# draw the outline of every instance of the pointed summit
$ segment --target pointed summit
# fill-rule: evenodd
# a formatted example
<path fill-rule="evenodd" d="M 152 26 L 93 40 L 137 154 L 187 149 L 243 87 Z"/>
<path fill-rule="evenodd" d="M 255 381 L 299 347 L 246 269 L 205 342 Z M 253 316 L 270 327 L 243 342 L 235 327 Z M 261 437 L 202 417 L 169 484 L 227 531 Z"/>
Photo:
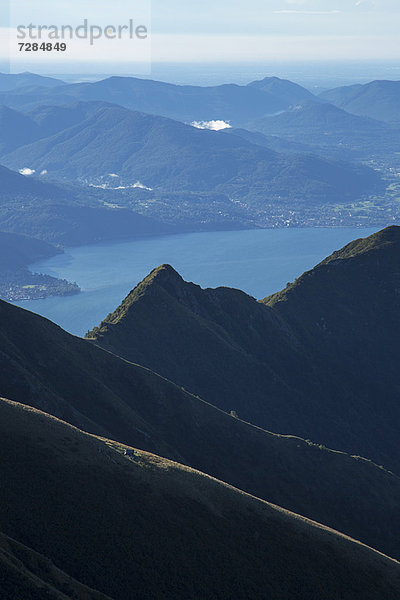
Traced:
<path fill-rule="evenodd" d="M 356 240 L 333 254 L 279 293 L 259 302 L 239 291 L 223 288 L 208 290 L 185 282 L 171 267 L 163 266 L 152 272 L 128 297 L 117 311 L 108 317 L 91 336 L 97 344 L 130 361 L 144 365 L 226 411 L 235 410 L 240 417 L 263 428 L 319 441 L 337 449 L 366 456 L 400 473 L 400 456 L 398 444 L 398 425 L 400 417 L 398 398 L 400 271 L 400 227 L 389 227 L 365 239 Z"/>
<path fill-rule="evenodd" d="M 87 333 L 86 337 L 90 339 L 100 335 L 103 337 L 111 328 L 115 332 L 115 327 L 128 318 L 131 311 L 135 309 L 137 304 L 144 296 L 149 297 L 158 297 L 170 293 L 176 296 L 179 296 L 179 291 L 182 287 L 192 285 L 186 283 L 176 270 L 170 264 L 163 264 L 152 270 L 150 274 L 143 279 L 136 287 L 132 289 L 119 306 L 102 321 L 100 325 Z"/>
<path fill-rule="evenodd" d="M 149 281 L 155 281 L 158 283 L 170 283 L 174 282 L 177 283 L 181 283 L 184 281 L 180 274 L 169 264 L 165 263 L 157 267 L 144 279 L 142 283 Z"/>

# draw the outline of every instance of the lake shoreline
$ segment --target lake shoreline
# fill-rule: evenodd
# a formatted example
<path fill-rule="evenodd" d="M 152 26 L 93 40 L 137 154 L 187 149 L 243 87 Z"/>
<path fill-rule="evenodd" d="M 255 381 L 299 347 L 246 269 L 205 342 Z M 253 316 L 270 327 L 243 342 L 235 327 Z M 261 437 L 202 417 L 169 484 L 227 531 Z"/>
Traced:
<path fill-rule="evenodd" d="M 223 286 L 237 288 L 258 299 L 278 291 L 333 252 L 354 239 L 375 233 L 379 228 L 342 227 L 320 228 L 289 228 L 254 229 L 171 234 L 159 236 L 147 236 L 129 241 L 105 242 L 83 246 L 66 248 L 65 253 L 30 265 L 30 269 L 38 273 L 69 281 L 76 281 L 81 290 L 79 294 L 63 297 L 49 297 L 45 299 L 14 302 L 19 306 L 38 313 L 55 322 L 71 333 L 82 336 L 93 326 L 101 322 L 108 313 L 113 311 L 133 288 L 156 267 L 164 263 L 169 263 L 187 280 L 208 288 Z"/>

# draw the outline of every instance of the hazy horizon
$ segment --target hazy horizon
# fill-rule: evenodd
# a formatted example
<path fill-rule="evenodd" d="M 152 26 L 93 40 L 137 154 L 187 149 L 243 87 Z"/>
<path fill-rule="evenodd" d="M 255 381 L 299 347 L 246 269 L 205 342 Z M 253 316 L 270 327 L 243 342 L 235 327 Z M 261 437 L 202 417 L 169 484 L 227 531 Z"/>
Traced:
<path fill-rule="evenodd" d="M 108 71 L 98 71 L 90 74 L 73 71 L 60 73 L 50 70 L 32 68 L 31 72 L 42 75 L 61 79 L 69 84 L 84 81 L 95 81 L 114 76 L 127 76 L 145 78 L 168 82 L 180 85 L 219 85 L 229 83 L 244 85 L 255 80 L 274 76 L 291 80 L 311 90 L 321 90 L 348 84 L 365 83 L 377 79 L 400 80 L 400 63 L 396 61 L 333 61 L 278 61 L 267 63 L 261 62 L 239 62 L 221 63 L 215 62 L 179 63 L 153 63 L 150 74 L 141 74 L 121 69 L 118 63 L 111 65 Z M 0 63 L 0 73 L 7 73 L 7 65 Z"/>
<path fill-rule="evenodd" d="M 398 34 L 400 27 L 400 14 L 398 0 L 252 0 L 241 6 L 224 0 L 216 3 L 204 0 L 201 10 L 188 3 L 172 0 L 167 4 L 157 0 L 134 0 L 128 5 L 122 0 L 115 0 L 112 5 L 104 0 L 97 0 L 95 12 L 91 3 L 75 1 L 57 4 L 57 13 L 51 0 L 41 0 L 33 4 L 27 0 L 15 0 L 0 7 L 0 65 L 9 63 L 12 71 L 30 70 L 42 73 L 117 73 L 150 75 L 152 65 L 179 63 L 190 65 L 209 62 L 229 64 L 242 62 L 267 64 L 281 62 L 400 61 Z M 21 52 L 18 47 L 18 26 L 29 27 L 29 23 L 45 27 L 80 26 L 85 20 L 94 25 L 106 29 L 111 23 L 117 28 L 134 17 L 135 24 L 144 22 L 148 28 L 148 41 L 139 43 L 131 38 L 112 40 L 105 33 L 93 44 L 81 39 L 69 40 L 66 52 Z"/>

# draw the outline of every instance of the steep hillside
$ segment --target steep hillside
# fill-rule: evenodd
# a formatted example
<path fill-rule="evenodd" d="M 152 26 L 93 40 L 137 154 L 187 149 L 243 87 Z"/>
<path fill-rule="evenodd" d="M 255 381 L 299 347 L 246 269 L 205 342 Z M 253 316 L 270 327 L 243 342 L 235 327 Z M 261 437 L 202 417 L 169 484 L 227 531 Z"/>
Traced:
<path fill-rule="evenodd" d="M 124 457 L 121 444 L 90 436 L 45 414 L 2 399 L 0 403 L 1 475 L 9 484 L 0 488 L 0 528 L 20 542 L 49 557 L 57 566 L 79 581 L 96 588 L 118 600 L 153 599 L 243 598 L 285 600 L 355 600 L 397 600 L 400 593 L 400 563 L 333 531 L 254 498 L 196 471 L 143 452 L 137 452 L 134 460 Z"/>
<path fill-rule="evenodd" d="M 203 290 L 198 286 L 186 283 L 170 266 L 157 269 L 132 291 L 117 310 L 89 335 L 98 344 L 130 360 L 141 363 L 225 410 L 235 410 L 241 418 L 276 432 L 296 434 L 341 450 L 368 457 L 400 473 L 398 438 L 400 415 L 398 402 L 399 320 L 399 294 L 400 227 L 392 227 L 368 239 L 368 252 L 354 251 L 353 255 L 339 260 L 339 254 L 319 265 L 281 293 L 260 303 L 241 292 L 229 289 Z"/>
<path fill-rule="evenodd" d="M 303 202 L 322 204 L 358 198 L 380 186 L 380 178 L 376 172 L 366 167 L 308 156 L 284 156 L 235 136 L 222 136 L 215 132 L 201 130 L 169 119 L 135 112 L 117 106 L 100 108 L 84 121 L 55 135 L 18 149 L 2 158 L 3 163 L 10 168 L 19 169 L 26 166 L 39 172 L 44 170 L 51 176 L 60 179 L 94 181 L 110 173 L 121 175 L 132 185 L 139 181 L 146 186 L 159 191 L 185 191 L 226 193 L 231 198 L 247 199 L 253 204 L 297 199 Z"/>
<path fill-rule="evenodd" d="M 355 85 L 336 88 L 322 93 L 320 98 L 354 114 L 369 117 L 400 126 L 400 81 L 393 81 L 377 80 L 364 85 Z"/>
<path fill-rule="evenodd" d="M 56 567 L 49 559 L 7 536 L 0 532 L 0 567 L 1 571 L 0 586 L 0 593 L 2 600 L 59 600 L 111 600 L 110 598 L 78 582 Z"/>
<path fill-rule="evenodd" d="M 392 556 L 400 557 L 398 505 L 400 501 L 400 479 L 370 462 L 326 449 L 295 437 L 272 434 L 246 423 L 215 408 L 148 370 L 120 359 L 86 341 L 70 335 L 45 319 L 0 301 L 0 389 L 2 394 L 12 399 L 41 409 L 92 433 L 105 436 L 179 461 L 207 473 L 257 496 L 345 532 Z"/>

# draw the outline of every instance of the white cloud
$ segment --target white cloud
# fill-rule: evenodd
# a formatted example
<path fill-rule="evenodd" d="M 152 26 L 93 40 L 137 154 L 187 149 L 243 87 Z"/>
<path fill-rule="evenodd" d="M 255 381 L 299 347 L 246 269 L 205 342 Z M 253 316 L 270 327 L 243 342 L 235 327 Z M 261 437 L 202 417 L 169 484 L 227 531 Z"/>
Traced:
<path fill-rule="evenodd" d="M 117 187 L 112 187 L 105 183 L 99 184 L 89 183 L 89 187 L 97 188 L 106 190 L 114 190 L 135 189 L 140 188 L 138 189 L 143 189 L 149 191 L 153 191 L 153 188 L 147 186 L 143 184 L 139 181 L 138 181 L 133 184 L 124 186 L 125 185 L 115 186 Z"/>
<path fill-rule="evenodd" d="M 210 130 L 217 131 L 229 128 L 231 128 L 231 127 L 230 123 L 222 120 L 212 120 L 210 121 L 194 121 L 190 124 L 194 127 L 200 129 L 205 129 Z"/>
<path fill-rule="evenodd" d="M 27 168 L 29 167 L 26 167 L 19 169 L 19 173 L 22 175 L 28 176 L 33 174 L 36 172 L 35 169 Z"/>
<path fill-rule="evenodd" d="M 41 175 L 45 175 L 49 172 L 45 169 L 41 171 L 40 174 Z"/>
<path fill-rule="evenodd" d="M 136 183 L 129 187 L 144 189 L 150 191 L 152 191 L 152 188 L 148 187 L 144 185 L 139 181 L 136 182 Z"/>

